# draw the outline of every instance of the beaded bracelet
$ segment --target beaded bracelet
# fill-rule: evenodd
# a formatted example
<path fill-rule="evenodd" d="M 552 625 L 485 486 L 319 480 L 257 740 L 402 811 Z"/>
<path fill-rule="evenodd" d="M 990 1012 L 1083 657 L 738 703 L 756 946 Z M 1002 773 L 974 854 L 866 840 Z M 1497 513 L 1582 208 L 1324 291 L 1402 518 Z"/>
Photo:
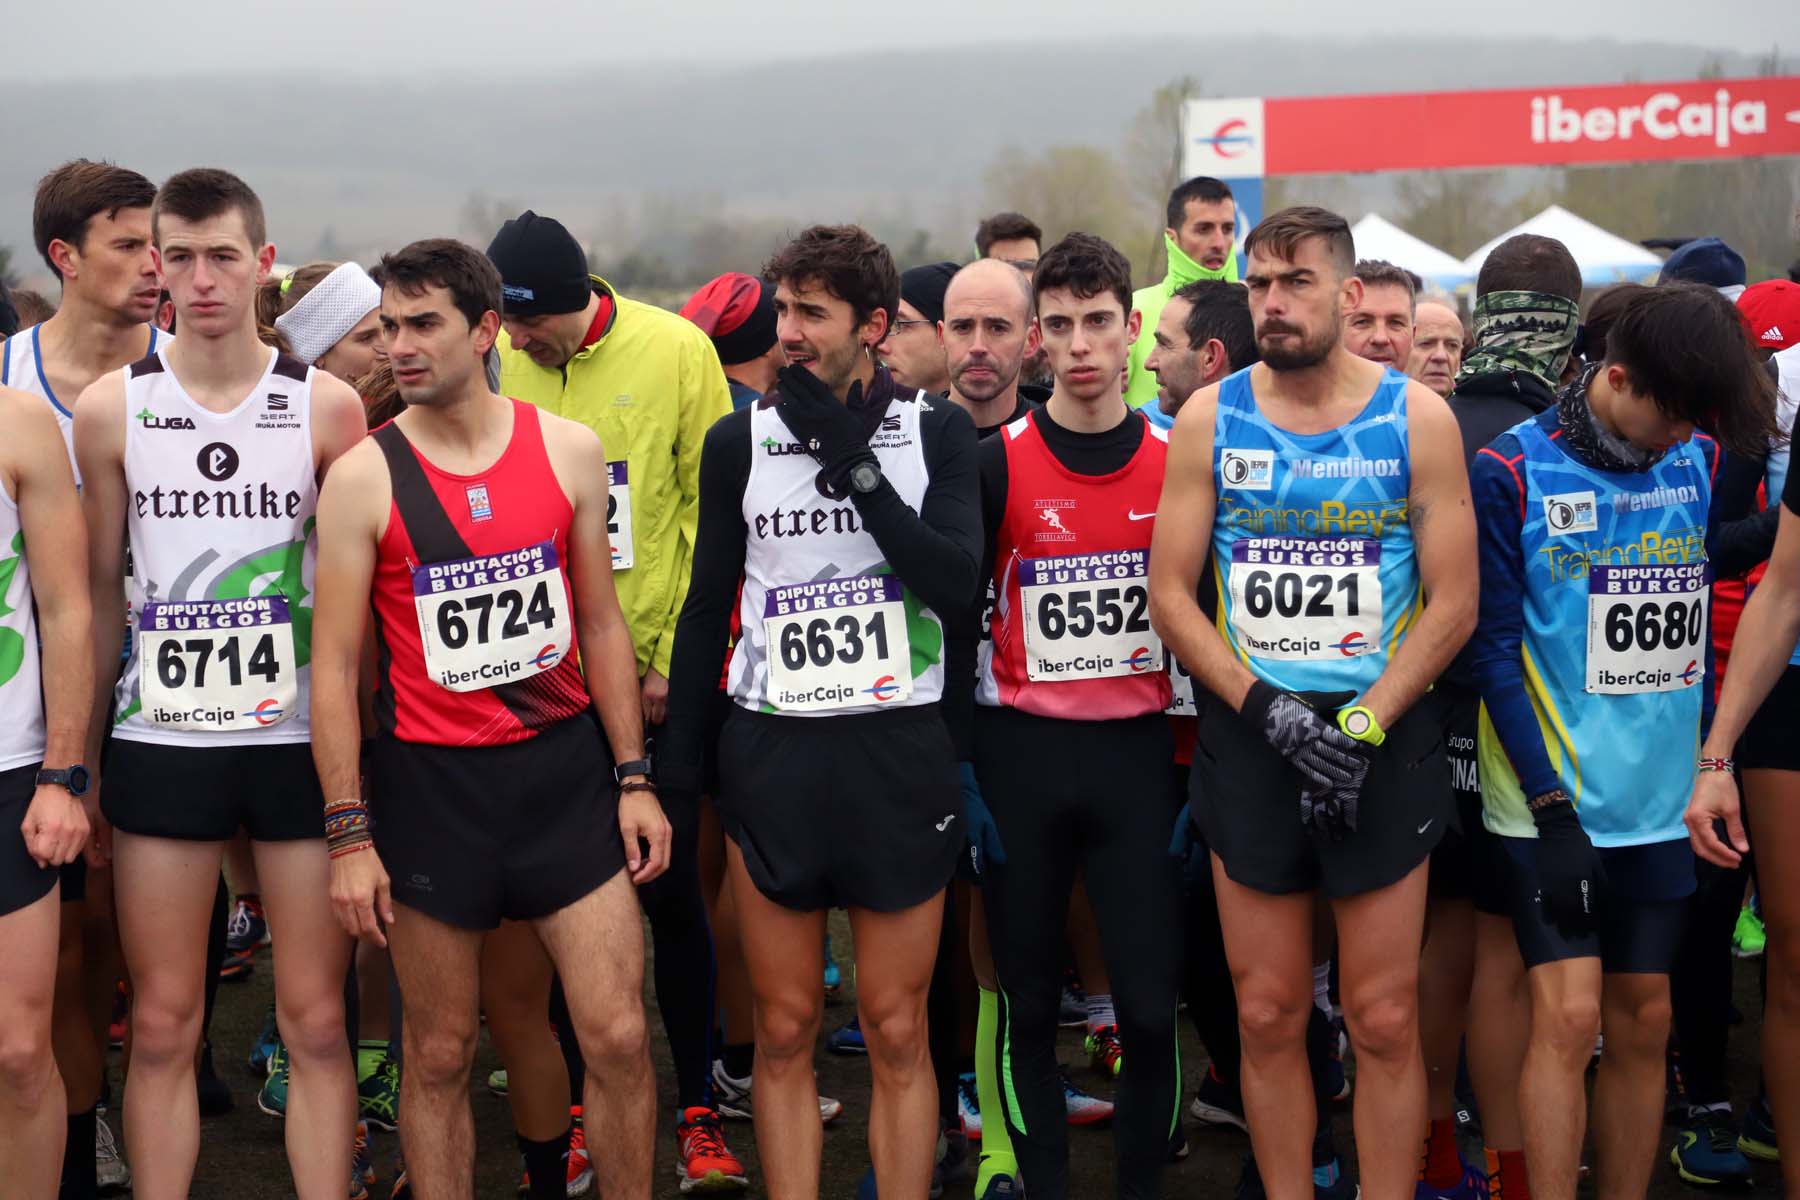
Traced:
<path fill-rule="evenodd" d="M 1735 761 L 1730 758 L 1715 758 L 1703 757 L 1698 760 L 1698 771 L 1703 772 L 1721 772 L 1729 774 L 1735 774 Z"/>
<path fill-rule="evenodd" d="M 340 800 L 327 805 L 324 814 L 325 833 L 329 857 L 334 858 L 372 845 L 369 819 L 366 807 L 360 800 Z"/>

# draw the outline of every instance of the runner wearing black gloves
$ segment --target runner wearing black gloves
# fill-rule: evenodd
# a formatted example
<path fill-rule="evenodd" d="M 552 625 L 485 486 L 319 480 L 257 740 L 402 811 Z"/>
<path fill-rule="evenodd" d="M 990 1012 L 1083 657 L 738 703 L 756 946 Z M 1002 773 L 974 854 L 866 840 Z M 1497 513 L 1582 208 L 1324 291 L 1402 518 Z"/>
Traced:
<path fill-rule="evenodd" d="M 1415 704 L 1468 635 L 1477 603 L 1474 533 L 1457 428 L 1443 400 L 1422 385 L 1348 354 L 1340 344 L 1342 316 L 1360 297 L 1348 225 L 1323 209 L 1289 209 L 1270 217 L 1249 234 L 1247 282 L 1262 362 L 1196 394 L 1176 417 L 1151 556 L 1150 609 L 1156 632 L 1206 693 L 1191 777 L 1191 811 L 1211 850 L 1226 948 L 1239 998 L 1243 1097 L 1261 1178 L 1269 1195 L 1299 1196 L 1312 1186 L 1350 1193 L 1347 1180 L 1307 1175 L 1316 1120 L 1304 1042 L 1311 1001 L 1312 892 L 1324 891 L 1339 926 L 1341 992 L 1359 1068 L 1354 1120 L 1362 1181 L 1371 1195 L 1411 1195 L 1418 1165 L 1415 1142 L 1394 1132 L 1425 1128 L 1425 1088 L 1417 1029 L 1418 958 L 1426 885 L 1424 862 L 1450 815 L 1449 776 L 1437 716 Z M 1221 612 L 1216 627 L 1204 617 L 1195 594 L 1210 548 Z"/>

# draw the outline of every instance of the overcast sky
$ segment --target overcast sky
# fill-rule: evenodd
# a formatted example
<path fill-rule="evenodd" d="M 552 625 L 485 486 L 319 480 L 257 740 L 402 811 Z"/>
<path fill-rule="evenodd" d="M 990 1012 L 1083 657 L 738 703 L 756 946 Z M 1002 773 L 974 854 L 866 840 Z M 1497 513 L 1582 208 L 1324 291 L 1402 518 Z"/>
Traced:
<path fill-rule="evenodd" d="M 19 0 L 6 6 L 7 75 L 20 80 L 151 77 L 176 69 L 195 79 L 218 70 L 278 71 L 301 105 L 309 72 L 339 69 L 441 78 L 444 68 L 484 64 L 507 70 L 645 60 L 793 59 L 854 48 L 907 47 L 1180 34 L 1328 33 L 1335 27 L 1356 38 L 1533 33 L 1572 39 L 1604 36 L 1753 52 L 1800 47 L 1800 0 L 1509 0 L 1502 4 L 1471 4 L 1458 0 L 1396 0 L 1350 7 L 1331 0 L 1244 0 L 1216 6 L 1191 0 L 1139 0 L 1113 7 L 1087 0 L 890 0 L 879 4 L 824 0 L 513 0 L 433 0 L 399 3 L 364 0 L 181 0 L 161 7 L 136 0 L 85 0 L 80 4 Z"/>

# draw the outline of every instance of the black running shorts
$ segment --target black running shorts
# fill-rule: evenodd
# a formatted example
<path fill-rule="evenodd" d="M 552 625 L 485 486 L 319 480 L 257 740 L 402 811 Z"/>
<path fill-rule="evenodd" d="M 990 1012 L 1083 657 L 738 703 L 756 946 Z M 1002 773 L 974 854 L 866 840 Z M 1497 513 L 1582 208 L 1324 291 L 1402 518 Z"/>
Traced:
<path fill-rule="evenodd" d="M 444 923 L 468 930 L 492 930 L 503 920 L 533 920 L 551 915 L 597 890 L 624 867 L 611 754 L 595 718 L 588 712 L 544 728 L 533 738 L 503 746 L 454 747 L 405 742 L 384 735 L 375 741 L 369 761 L 369 804 L 374 844 L 389 877 L 393 899 Z"/>
<path fill-rule="evenodd" d="M 1205 702 L 1190 774 L 1192 811 L 1207 843 L 1235 883 L 1270 895 L 1319 890 L 1334 898 L 1374 891 L 1399 881 L 1427 858 L 1444 834 L 1454 812 L 1441 714 L 1428 698 L 1406 713 L 1388 732 L 1384 743 L 1375 749 L 1360 799 L 1357 830 L 1335 840 L 1301 825 L 1300 776 L 1245 720 L 1210 696 Z"/>
<path fill-rule="evenodd" d="M 1689 906 L 1687 900 L 1696 888 L 1695 856 L 1687 839 L 1629 847 L 1601 848 L 1599 853 L 1607 879 L 1595 927 L 1577 934 L 1566 933 L 1549 920 L 1538 897 L 1534 838 L 1496 837 L 1510 861 L 1511 916 L 1526 968 L 1574 958 L 1598 957 L 1605 973 L 1670 973 L 1682 941 Z"/>
<path fill-rule="evenodd" d="M 1800 667 L 1790 664 L 1785 668 L 1767 697 L 1748 722 L 1735 750 L 1735 759 L 1740 770 L 1765 769 L 1800 771 L 1800 740 L 1793 733 L 1800 718 Z"/>
<path fill-rule="evenodd" d="M 1504 853 L 1484 824 L 1476 751 L 1480 702 L 1477 692 L 1442 681 L 1435 692 L 1445 718 L 1444 736 L 1457 819 L 1431 854 L 1429 887 L 1432 896 L 1444 899 L 1472 900 L 1478 911 L 1497 916 L 1510 916 L 1511 904 Z"/>
<path fill-rule="evenodd" d="M 243 827 L 254 841 L 288 841 L 324 838 L 323 801 L 309 743 L 280 743 L 261 746 L 230 745 L 201 747 L 168 745 L 113 737 L 110 741 L 100 782 L 102 815 L 116 828 L 135 835 L 193 841 L 225 841 Z"/>
<path fill-rule="evenodd" d="M 753 882 L 768 899 L 800 912 L 842 905 L 892 913 L 929 900 L 950 882 L 965 836 L 957 760 L 949 735 L 936 705 L 919 705 L 887 712 L 811 717 L 754 713 L 734 704 L 719 739 L 720 792 L 717 805 L 724 829 L 740 849 Z"/>
<path fill-rule="evenodd" d="M 59 869 L 39 867 L 27 851 L 22 824 L 35 792 L 38 762 L 0 772 L 0 917 L 21 910 L 42 899 L 58 883 Z"/>

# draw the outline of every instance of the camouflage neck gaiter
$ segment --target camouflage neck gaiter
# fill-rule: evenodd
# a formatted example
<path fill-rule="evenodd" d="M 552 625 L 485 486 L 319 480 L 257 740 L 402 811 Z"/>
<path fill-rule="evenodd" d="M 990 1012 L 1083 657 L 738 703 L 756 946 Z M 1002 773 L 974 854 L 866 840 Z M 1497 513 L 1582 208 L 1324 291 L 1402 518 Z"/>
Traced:
<path fill-rule="evenodd" d="M 1457 384 L 1474 376 L 1502 372 L 1521 372 L 1533 375 L 1554 391 L 1558 386 L 1579 326 L 1579 307 L 1575 302 L 1556 295 L 1531 291 L 1494 291 L 1477 298 L 1473 311 L 1475 346 L 1463 363 Z"/>

